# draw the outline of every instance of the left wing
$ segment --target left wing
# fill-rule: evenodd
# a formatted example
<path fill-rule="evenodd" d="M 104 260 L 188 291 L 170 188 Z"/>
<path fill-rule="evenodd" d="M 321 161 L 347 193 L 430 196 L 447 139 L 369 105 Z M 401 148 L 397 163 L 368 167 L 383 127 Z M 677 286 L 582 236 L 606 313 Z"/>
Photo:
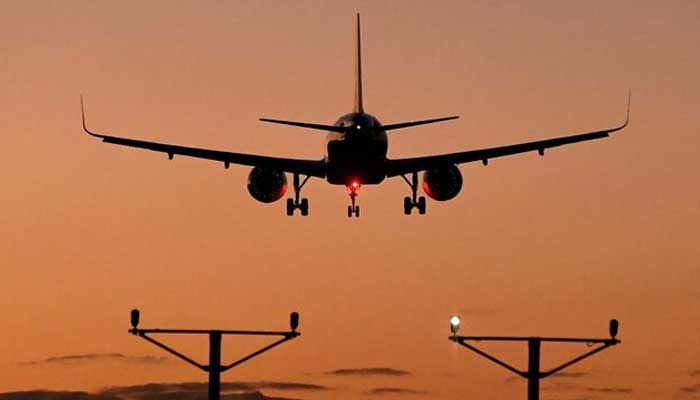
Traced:
<path fill-rule="evenodd" d="M 489 159 L 517 154 L 536 150 L 540 155 L 544 155 L 545 149 L 586 141 L 608 137 L 612 133 L 621 130 L 627 126 L 629 121 L 629 99 L 628 101 L 627 115 L 623 124 L 613 128 L 592 132 L 572 135 L 538 141 L 503 146 L 455 153 L 414 158 L 388 160 L 386 165 L 387 177 L 391 177 L 436 168 L 445 164 L 458 164 L 479 161 L 486 165 Z"/>
<path fill-rule="evenodd" d="M 103 142 L 160 152 L 168 154 L 169 159 L 173 158 L 175 154 L 192 157 L 223 162 L 226 169 L 231 164 L 235 164 L 273 168 L 286 172 L 322 178 L 326 177 L 326 163 L 322 160 L 304 160 L 281 158 L 250 154 L 213 150 L 152 142 L 106 135 L 90 131 L 86 125 L 82 97 L 81 100 L 82 121 L 84 131 L 92 136 L 102 139 Z"/>

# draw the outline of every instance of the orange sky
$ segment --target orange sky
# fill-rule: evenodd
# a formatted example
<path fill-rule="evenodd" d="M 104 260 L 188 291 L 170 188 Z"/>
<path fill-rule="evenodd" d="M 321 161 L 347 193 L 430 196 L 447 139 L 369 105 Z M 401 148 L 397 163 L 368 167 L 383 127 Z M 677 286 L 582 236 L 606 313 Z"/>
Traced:
<path fill-rule="evenodd" d="M 157 365 L 102 359 L 73 363 L 29 363 L 57 356 L 110 353 L 164 356 L 158 349 L 127 334 L 129 309 L 141 307 L 143 326 L 248 329 L 286 329 L 288 312 L 300 311 L 302 337 L 226 374 L 223 380 L 308 382 L 333 388 L 334 392 L 266 393 L 309 399 L 369 397 L 368 391 L 383 387 L 412 389 L 422 394 L 377 395 L 382 398 L 509 399 L 525 396 L 525 382 L 509 381 L 511 374 L 446 341 L 450 314 L 462 314 L 465 334 L 606 336 L 609 317 L 620 319 L 623 344 L 572 368 L 584 377 L 544 381 L 542 399 L 607 398 L 700 399 L 700 294 L 698 234 L 700 223 L 698 105 L 700 101 L 700 5 L 696 2 L 556 2 L 403 2 L 29 2 L 3 2 L 0 18 L 0 145 L 3 150 L 0 224 L 2 268 L 0 355 L 0 390 L 96 390 L 108 386 L 206 380 L 206 375 L 176 360 Z M 363 15 L 365 108 L 385 123 L 457 114 L 461 120 L 390 133 L 390 157 L 415 156 L 499 145 L 606 128 L 622 122 L 628 87 L 633 90 L 631 126 L 610 139 L 550 150 L 544 158 L 531 154 L 460 166 L 465 182 L 461 195 L 447 203 L 429 202 L 427 216 L 403 216 L 402 199 L 410 191 L 399 178 L 361 190 L 362 219 L 346 219 L 346 189 L 313 179 L 302 192 L 310 201 L 310 217 L 285 217 L 283 201 L 266 206 L 250 198 L 245 187 L 248 167 L 223 168 L 220 164 L 109 146 L 81 133 L 78 95 L 84 94 L 90 127 L 102 132 L 194 146 L 311 159 L 321 158 L 323 133 L 258 123 L 260 116 L 329 123 L 351 109 L 353 93 L 353 13 Z M 387 367 L 408 371 L 411 375 L 342 377 L 326 374 L 330 369 Z M 544 347 L 545 367 L 587 350 L 583 345 Z M 482 346 L 525 368 L 526 346 Z M 225 339 L 224 358 L 233 358 L 261 342 Z M 206 340 L 174 339 L 184 350 L 206 360 Z"/>

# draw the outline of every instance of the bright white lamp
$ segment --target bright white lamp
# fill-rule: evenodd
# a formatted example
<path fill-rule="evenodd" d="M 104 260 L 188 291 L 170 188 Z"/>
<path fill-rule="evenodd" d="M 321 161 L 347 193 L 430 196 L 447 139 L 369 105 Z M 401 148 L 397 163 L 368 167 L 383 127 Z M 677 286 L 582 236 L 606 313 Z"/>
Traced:
<path fill-rule="evenodd" d="M 455 315 L 450 318 L 450 324 L 451 330 L 454 336 L 456 336 L 460 326 L 461 320 L 458 315 Z"/>

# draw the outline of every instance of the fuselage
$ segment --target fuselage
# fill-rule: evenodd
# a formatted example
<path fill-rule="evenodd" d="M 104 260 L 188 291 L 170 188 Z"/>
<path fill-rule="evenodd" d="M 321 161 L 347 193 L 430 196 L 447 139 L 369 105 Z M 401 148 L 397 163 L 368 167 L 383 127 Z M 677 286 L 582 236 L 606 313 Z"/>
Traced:
<path fill-rule="evenodd" d="M 348 185 L 352 182 L 357 182 L 361 184 L 378 184 L 386 178 L 385 165 L 388 146 L 388 139 L 380 121 L 372 115 L 365 113 L 350 113 L 340 117 L 334 125 L 348 129 L 343 133 L 329 132 L 326 143 L 327 181 L 332 184 L 343 185 Z"/>

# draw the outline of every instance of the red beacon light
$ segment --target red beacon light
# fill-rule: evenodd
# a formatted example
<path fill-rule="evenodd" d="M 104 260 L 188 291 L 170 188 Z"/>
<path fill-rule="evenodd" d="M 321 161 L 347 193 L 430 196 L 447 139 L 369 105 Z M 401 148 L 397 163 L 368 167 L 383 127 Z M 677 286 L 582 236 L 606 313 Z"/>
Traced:
<path fill-rule="evenodd" d="M 361 186 L 360 180 L 356 178 L 351 178 L 347 184 L 347 188 L 350 192 L 351 204 L 348 208 L 348 217 L 352 217 L 354 215 L 359 218 L 359 207 L 355 203 L 358 191 Z"/>
<path fill-rule="evenodd" d="M 361 184 L 359 180 L 355 179 L 352 179 L 348 185 L 348 189 L 352 192 L 354 193 L 355 192 L 361 187 Z"/>

